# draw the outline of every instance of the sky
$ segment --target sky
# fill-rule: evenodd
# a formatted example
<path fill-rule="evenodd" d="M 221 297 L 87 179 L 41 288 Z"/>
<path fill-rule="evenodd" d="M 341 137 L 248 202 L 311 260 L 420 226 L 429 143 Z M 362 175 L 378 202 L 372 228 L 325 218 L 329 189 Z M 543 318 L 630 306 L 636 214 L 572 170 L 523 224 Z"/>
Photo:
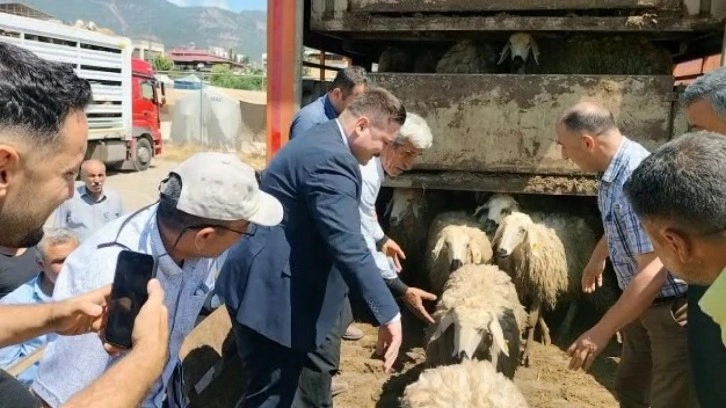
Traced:
<path fill-rule="evenodd" d="M 237 12 L 244 10 L 266 10 L 267 0 L 168 0 L 172 3 L 182 6 L 213 6 Z"/>

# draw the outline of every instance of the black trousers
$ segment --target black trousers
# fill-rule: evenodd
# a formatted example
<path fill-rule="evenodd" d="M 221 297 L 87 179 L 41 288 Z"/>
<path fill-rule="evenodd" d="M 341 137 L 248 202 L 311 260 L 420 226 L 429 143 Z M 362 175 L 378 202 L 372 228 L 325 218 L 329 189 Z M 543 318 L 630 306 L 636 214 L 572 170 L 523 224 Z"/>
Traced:
<path fill-rule="evenodd" d="M 721 328 L 706 314 L 699 307 L 698 302 L 709 287 L 688 284 L 688 345 L 695 386 L 701 408 L 719 408 L 726 407 L 726 388 L 723 381 L 726 377 L 726 349 L 721 339 Z"/>
<path fill-rule="evenodd" d="M 346 296 L 342 311 L 337 323 L 328 334 L 323 344 L 316 350 L 307 354 L 307 363 L 304 367 L 294 401 L 293 408 L 333 407 L 331 388 L 332 377 L 338 372 L 340 364 L 340 353 L 341 339 L 347 328 L 352 323 L 353 318 L 349 300 Z"/>
<path fill-rule="evenodd" d="M 244 394 L 237 404 L 237 408 L 273 408 L 332 407 L 331 385 L 332 377 L 338 369 L 340 358 L 340 341 L 345 329 L 352 320 L 349 306 L 345 306 L 337 323 L 331 330 L 321 347 L 310 353 L 298 352 L 274 342 L 246 327 L 233 322 L 233 328 L 243 366 L 244 376 L 248 380 Z"/>
<path fill-rule="evenodd" d="M 0 408 L 36 408 L 41 407 L 41 404 L 22 383 L 18 382 L 14 377 L 2 370 L 0 370 Z"/>

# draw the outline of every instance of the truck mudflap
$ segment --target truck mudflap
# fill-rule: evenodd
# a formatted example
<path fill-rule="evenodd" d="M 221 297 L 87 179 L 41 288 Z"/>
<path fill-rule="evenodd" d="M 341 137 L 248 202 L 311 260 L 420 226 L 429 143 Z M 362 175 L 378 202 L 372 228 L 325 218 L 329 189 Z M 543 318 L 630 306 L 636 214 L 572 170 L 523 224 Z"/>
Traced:
<path fill-rule="evenodd" d="M 587 177 L 570 162 L 563 159 L 555 134 L 555 122 L 564 109 L 582 100 L 597 100 L 612 110 L 624 134 L 651 150 L 672 138 L 675 131 L 686 128 L 684 116 L 678 112 L 672 76 L 524 75 L 462 74 L 371 74 L 373 82 L 388 89 L 401 99 L 408 111 L 417 113 L 427 120 L 434 137 L 433 145 L 415 163 L 414 170 L 440 173 L 449 171 L 476 174 L 510 174 L 515 181 L 517 177 L 538 176 Z M 428 173 L 424 178 L 436 178 Z"/>

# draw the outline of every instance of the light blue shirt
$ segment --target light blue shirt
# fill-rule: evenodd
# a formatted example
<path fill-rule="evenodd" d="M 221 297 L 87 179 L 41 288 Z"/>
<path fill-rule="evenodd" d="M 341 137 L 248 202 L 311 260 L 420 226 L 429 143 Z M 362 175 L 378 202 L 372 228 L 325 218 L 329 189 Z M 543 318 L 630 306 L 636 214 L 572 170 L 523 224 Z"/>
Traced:
<path fill-rule="evenodd" d="M 158 264 L 157 276 L 165 292 L 164 303 L 168 310 L 170 334 L 169 356 L 162 374 L 152 387 L 150 393 L 142 403 L 141 407 L 161 407 L 167 386 L 177 362 L 180 349 L 185 338 L 191 331 L 208 294 L 212 290 L 217 273 L 214 269 L 218 264 L 209 258 L 187 259 L 181 268 L 168 256 L 159 256 L 166 253 L 156 222 L 156 204 L 136 214 L 123 228 L 118 241 L 134 251 L 154 255 Z M 89 385 L 106 371 L 119 358 L 109 356 L 104 349 L 98 334 L 93 333 L 79 336 L 59 336 L 48 344 L 32 390 L 54 408 L 65 402 L 73 395 Z M 129 215 L 108 224 L 87 240 L 67 258 L 55 287 L 53 299 L 60 300 L 96 289 L 113 281 L 118 254 L 123 248 L 117 245 L 97 249 L 98 244 L 113 242 L 122 223 Z"/>
<path fill-rule="evenodd" d="M 360 205 L 361 223 L 361 229 L 367 245 L 384 279 L 393 279 L 397 278 L 397 274 L 395 270 L 395 266 L 392 259 L 376 249 L 376 243 L 384 237 L 384 232 L 379 223 L 375 206 L 384 176 L 384 170 L 379 157 L 374 157 L 365 165 L 360 166 L 362 181 L 362 188 Z"/>
<path fill-rule="evenodd" d="M 335 110 L 326 93 L 314 101 L 305 106 L 297 112 L 293 119 L 290 130 L 290 140 L 316 125 L 324 123 L 337 118 L 338 115 Z"/>
<path fill-rule="evenodd" d="M 638 268 L 636 256 L 649 253 L 654 251 L 651 241 L 626 197 L 623 190 L 623 185 L 638 166 L 650 153 L 641 145 L 625 137 L 619 148 L 605 172 L 601 176 L 598 192 L 598 204 L 608 245 L 609 255 L 621 289 L 625 289 L 637 272 Z M 687 291 L 687 285 L 683 280 L 675 278 L 672 274 L 668 273 L 666 282 L 660 292 L 660 297 L 668 297 L 678 295 Z"/>
<path fill-rule="evenodd" d="M 124 212 L 121 199 L 116 193 L 105 188 L 103 194 L 97 202 L 87 191 L 85 185 L 79 185 L 75 191 L 74 196 L 64 202 L 54 213 L 53 227 L 66 228 L 74 232 L 78 237 L 81 242 L 112 220 L 119 218 Z"/>
<path fill-rule="evenodd" d="M 50 301 L 51 297 L 45 294 L 41 289 L 42 277 L 42 272 L 34 278 L 17 288 L 0 300 L 0 304 L 7 305 L 32 304 L 38 304 Z M 19 344 L 13 345 L 0 349 L 0 368 L 6 369 L 32 354 L 46 344 L 49 335 L 43 335 Z M 34 380 L 39 363 L 37 362 L 16 377 L 17 379 L 26 386 L 30 386 Z"/>

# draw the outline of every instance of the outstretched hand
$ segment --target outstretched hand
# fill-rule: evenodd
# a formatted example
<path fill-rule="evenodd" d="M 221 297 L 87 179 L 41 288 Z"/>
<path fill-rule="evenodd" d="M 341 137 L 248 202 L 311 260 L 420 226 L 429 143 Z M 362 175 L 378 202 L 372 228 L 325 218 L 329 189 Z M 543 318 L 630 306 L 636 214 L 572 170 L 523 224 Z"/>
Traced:
<path fill-rule="evenodd" d="M 378 333 L 378 341 L 376 349 L 376 355 L 383 357 L 384 365 L 384 371 L 387 373 L 391 372 L 393 365 L 397 359 L 402 341 L 402 330 L 401 321 L 399 318 L 397 321 L 381 326 Z"/>
<path fill-rule="evenodd" d="M 423 300 L 435 301 L 438 298 L 433 294 L 429 293 L 418 288 L 409 287 L 406 291 L 403 297 L 404 302 L 409 309 L 420 319 L 425 321 L 430 324 L 434 324 L 434 320 L 430 315 L 424 305 Z"/>
<path fill-rule="evenodd" d="M 88 293 L 67 299 L 53 304 L 51 315 L 51 324 L 52 330 L 61 335 L 78 335 L 87 333 L 100 331 L 105 320 L 111 289 L 110 284 Z"/>
<path fill-rule="evenodd" d="M 405 254 L 401 247 L 393 240 L 389 238 L 381 247 L 381 252 L 387 256 L 392 258 L 396 269 L 396 273 L 400 273 L 402 269 L 401 260 L 406 258 Z"/>

